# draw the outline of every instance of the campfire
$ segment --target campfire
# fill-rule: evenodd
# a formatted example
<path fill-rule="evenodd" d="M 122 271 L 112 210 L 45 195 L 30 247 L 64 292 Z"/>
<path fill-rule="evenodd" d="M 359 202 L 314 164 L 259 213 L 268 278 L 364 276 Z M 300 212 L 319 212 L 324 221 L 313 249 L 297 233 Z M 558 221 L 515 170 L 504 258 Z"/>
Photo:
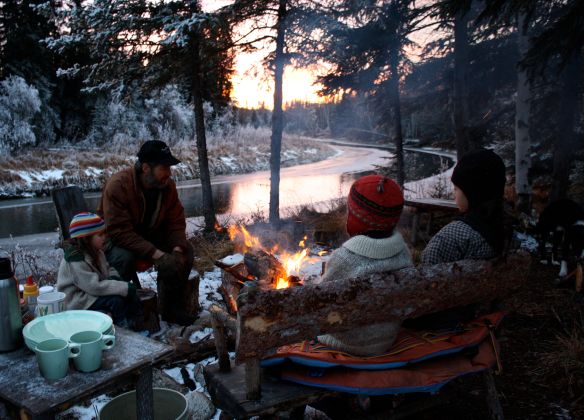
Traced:
<path fill-rule="evenodd" d="M 303 264 L 308 261 L 309 254 L 310 250 L 306 247 L 306 236 L 299 242 L 298 246 L 303 249 L 295 253 L 291 254 L 287 252 L 281 252 L 278 260 L 275 255 L 281 246 L 275 245 L 270 250 L 263 246 L 259 238 L 251 235 L 244 226 L 239 226 L 231 225 L 229 228 L 229 233 L 230 239 L 236 244 L 236 251 L 244 254 L 244 262 L 248 272 L 259 280 L 262 285 L 278 289 L 286 288 L 292 285 L 298 285 L 302 283 L 300 276 L 300 270 Z"/>
<path fill-rule="evenodd" d="M 228 229 L 229 236 L 235 245 L 235 250 L 245 257 L 236 264 L 227 264 L 218 260 L 214 263 L 224 271 L 222 290 L 225 299 L 229 304 L 232 313 L 237 311 L 236 299 L 240 289 L 246 281 L 254 280 L 258 282 L 259 286 L 265 289 L 281 289 L 303 285 L 301 270 L 304 265 L 315 261 L 311 256 L 310 250 L 306 245 L 308 239 L 306 235 L 298 243 L 299 251 L 293 253 L 281 250 L 285 244 L 276 244 L 271 247 L 265 247 L 259 237 L 254 236 L 243 226 L 230 225 Z M 327 251 L 320 251 L 317 255 L 323 255 Z"/>

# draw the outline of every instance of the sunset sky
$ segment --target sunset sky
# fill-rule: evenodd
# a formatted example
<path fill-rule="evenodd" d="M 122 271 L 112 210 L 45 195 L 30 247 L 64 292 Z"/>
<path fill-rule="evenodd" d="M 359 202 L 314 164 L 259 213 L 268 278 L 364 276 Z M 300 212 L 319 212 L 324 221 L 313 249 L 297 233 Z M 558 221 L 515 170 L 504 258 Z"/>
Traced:
<path fill-rule="evenodd" d="M 241 52 L 237 54 L 235 61 L 235 71 L 232 81 L 233 85 L 232 98 L 236 105 L 247 108 L 259 108 L 263 105 L 270 110 L 273 104 L 273 93 L 274 83 L 272 78 L 266 74 L 263 64 L 264 57 L 269 53 L 269 49 L 260 49 L 254 52 L 245 53 Z M 288 65 L 285 70 L 283 86 L 283 100 L 285 104 L 298 100 L 312 102 L 322 101 L 317 94 L 319 87 L 314 85 L 316 77 L 316 70 L 298 69 Z M 208 12 L 232 3 L 232 0 L 202 0 L 203 8 Z"/>
<path fill-rule="evenodd" d="M 235 72 L 232 80 L 233 86 L 232 99 L 237 106 L 248 108 L 258 108 L 263 105 L 270 110 L 273 104 L 273 94 L 274 82 L 270 75 L 266 74 L 262 61 L 274 46 L 270 45 L 263 49 L 259 49 L 254 52 L 238 52 L 235 61 Z M 317 75 L 319 71 L 317 68 L 312 69 L 298 68 L 288 65 L 285 70 L 283 85 L 283 100 L 284 104 L 295 101 L 314 102 L 322 102 L 323 98 L 316 95 L 321 86 L 315 84 Z M 413 34 L 413 38 L 418 44 L 423 45 L 431 38 L 436 36 L 435 28 L 430 27 Z M 212 11 L 234 2 L 231 0 L 202 0 L 204 10 Z M 417 61 L 419 50 L 414 48 L 409 56 L 413 61 Z"/>

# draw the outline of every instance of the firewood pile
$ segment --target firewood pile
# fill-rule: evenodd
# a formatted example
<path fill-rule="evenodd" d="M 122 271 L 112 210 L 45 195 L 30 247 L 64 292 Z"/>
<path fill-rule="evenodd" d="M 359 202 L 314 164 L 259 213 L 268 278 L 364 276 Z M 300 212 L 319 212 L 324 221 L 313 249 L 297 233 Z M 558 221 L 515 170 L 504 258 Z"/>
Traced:
<path fill-rule="evenodd" d="M 245 252 L 243 261 L 233 265 L 228 265 L 221 261 L 215 261 L 215 265 L 223 270 L 222 283 L 220 291 L 226 303 L 230 314 L 235 315 L 237 312 L 237 297 L 245 282 L 252 281 L 256 281 L 262 289 L 276 288 L 277 280 L 283 278 L 287 282 L 289 287 L 302 285 L 302 281 L 297 275 L 287 275 L 286 270 L 282 263 L 272 254 L 262 249 L 252 249 Z"/>

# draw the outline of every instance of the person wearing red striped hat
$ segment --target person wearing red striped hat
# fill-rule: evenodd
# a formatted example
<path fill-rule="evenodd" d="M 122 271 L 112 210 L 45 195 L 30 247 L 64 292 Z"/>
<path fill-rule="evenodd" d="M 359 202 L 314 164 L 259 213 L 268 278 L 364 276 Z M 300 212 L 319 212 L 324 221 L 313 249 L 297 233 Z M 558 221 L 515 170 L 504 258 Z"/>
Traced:
<path fill-rule="evenodd" d="M 349 278 L 355 278 L 377 272 L 383 272 L 401 269 L 412 265 L 411 256 L 402 236 L 396 229 L 404 204 L 403 194 L 399 186 L 390 178 L 380 175 L 367 175 L 355 181 L 351 187 L 347 202 L 347 217 L 346 226 L 350 239 L 332 253 L 326 265 L 321 283 L 338 281 Z M 390 348 L 394 341 L 400 326 L 400 322 L 387 322 L 373 325 L 345 332 L 319 336 L 318 340 L 331 348 L 359 356 L 372 356 L 382 354 Z"/>
<path fill-rule="evenodd" d="M 57 278 L 57 290 L 66 294 L 65 303 L 67 310 L 94 310 L 110 314 L 116 325 L 138 329 L 138 325 L 142 311 L 141 303 L 136 295 L 136 287 L 131 283 L 122 280 L 117 271 L 108 264 L 103 249 L 106 237 L 105 232 L 105 222 L 98 215 L 88 212 L 83 212 L 74 216 L 69 225 L 70 238 L 64 248 L 64 257 L 60 265 Z"/>

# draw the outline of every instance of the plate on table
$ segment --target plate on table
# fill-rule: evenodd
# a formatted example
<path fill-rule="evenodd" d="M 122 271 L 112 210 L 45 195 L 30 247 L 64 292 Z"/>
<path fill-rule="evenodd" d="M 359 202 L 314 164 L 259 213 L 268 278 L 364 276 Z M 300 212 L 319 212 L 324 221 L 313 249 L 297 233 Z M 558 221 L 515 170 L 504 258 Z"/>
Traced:
<path fill-rule="evenodd" d="M 62 312 L 39 317 L 28 323 L 23 329 L 23 334 L 26 345 L 33 351 L 37 344 L 42 341 L 53 338 L 61 338 L 67 340 L 74 334 L 78 332 L 91 330 L 100 332 L 104 334 L 113 334 L 115 331 L 112 319 L 107 315 L 101 312 L 86 310 L 70 310 Z"/>

